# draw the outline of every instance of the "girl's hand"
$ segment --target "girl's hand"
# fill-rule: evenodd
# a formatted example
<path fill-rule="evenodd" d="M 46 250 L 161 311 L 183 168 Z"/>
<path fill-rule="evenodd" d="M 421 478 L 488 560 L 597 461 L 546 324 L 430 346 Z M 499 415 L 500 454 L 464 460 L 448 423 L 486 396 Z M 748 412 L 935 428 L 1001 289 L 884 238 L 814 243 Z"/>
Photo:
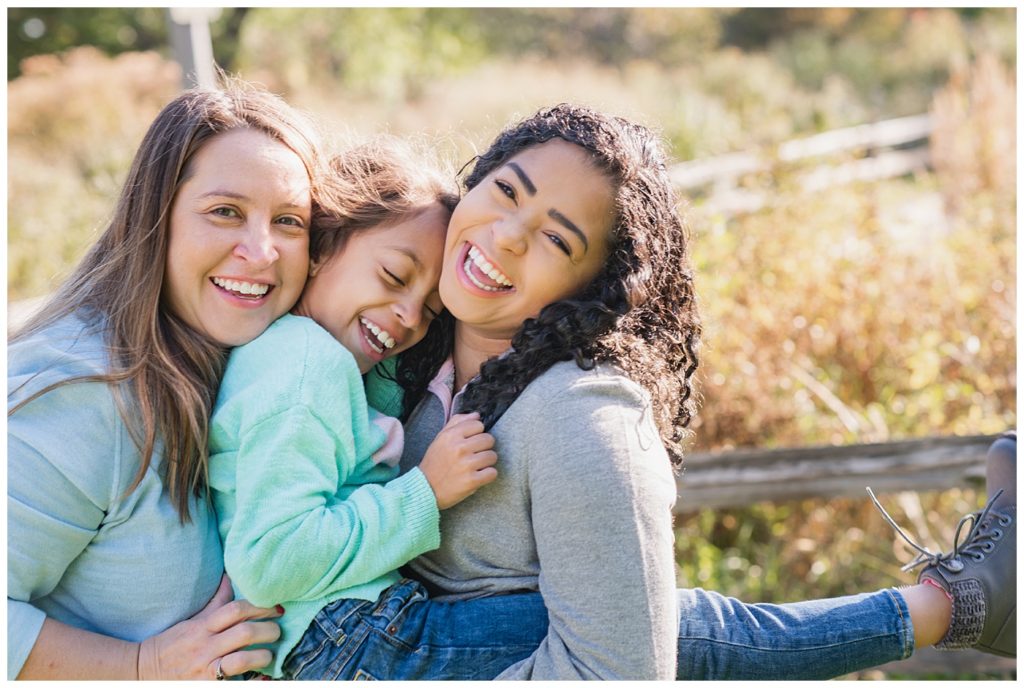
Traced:
<path fill-rule="evenodd" d="M 485 432 L 483 423 L 479 419 L 479 413 L 455 414 L 431 444 L 419 466 L 434 491 L 439 510 L 450 508 L 470 495 L 484 485 L 496 479 L 497 471 L 494 467 L 497 461 L 497 454 L 493 451 L 494 437 Z"/>
<path fill-rule="evenodd" d="M 268 666 L 272 660 L 272 653 L 266 649 L 244 650 L 246 646 L 276 641 L 280 636 L 280 628 L 276 622 L 255 620 L 276 618 L 282 614 L 281 608 L 273 609 L 258 608 L 243 600 L 232 601 L 233 595 L 229 579 L 225 574 L 217 591 L 209 603 L 194 616 L 171 627 L 159 634 L 141 642 L 138 660 L 138 676 L 140 680 L 218 679 L 218 667 L 225 678 Z"/>

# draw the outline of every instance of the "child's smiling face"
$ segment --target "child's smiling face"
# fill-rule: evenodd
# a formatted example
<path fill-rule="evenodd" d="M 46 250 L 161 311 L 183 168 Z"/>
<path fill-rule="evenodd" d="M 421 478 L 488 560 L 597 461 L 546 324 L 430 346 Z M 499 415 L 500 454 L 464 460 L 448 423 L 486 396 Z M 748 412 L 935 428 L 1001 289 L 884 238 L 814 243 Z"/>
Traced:
<path fill-rule="evenodd" d="M 338 253 L 315 265 L 295 312 L 311 318 L 327 330 L 354 355 L 361 372 L 365 374 L 376 364 L 413 346 L 424 337 L 431 321 L 443 309 L 438 291 L 448 214 L 440 205 L 435 205 L 414 216 L 396 223 L 356 232 Z"/>

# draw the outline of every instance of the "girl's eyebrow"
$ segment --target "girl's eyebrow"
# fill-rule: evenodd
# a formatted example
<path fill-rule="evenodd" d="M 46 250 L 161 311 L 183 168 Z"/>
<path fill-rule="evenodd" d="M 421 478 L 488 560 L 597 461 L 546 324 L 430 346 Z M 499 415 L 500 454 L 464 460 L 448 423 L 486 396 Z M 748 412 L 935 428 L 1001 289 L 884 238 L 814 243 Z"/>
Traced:
<path fill-rule="evenodd" d="M 551 209 L 547 212 L 550 217 L 564 226 L 573 233 L 578 236 L 584 247 L 584 255 L 588 251 L 589 247 L 588 239 L 581 229 L 577 227 L 574 223 L 555 209 Z"/>
<path fill-rule="evenodd" d="M 413 262 L 416 269 L 422 270 L 424 266 L 421 260 L 415 251 L 403 246 L 389 246 L 385 249 L 398 253 L 407 257 Z"/>
<path fill-rule="evenodd" d="M 529 195 L 534 196 L 537 191 L 535 186 L 520 166 L 514 162 L 510 162 L 506 164 L 517 176 Z"/>
<path fill-rule="evenodd" d="M 548 210 L 548 215 L 578 236 L 584 247 L 584 254 L 589 250 L 589 243 L 586 236 L 579 227 L 558 211 L 554 209 Z M 537 191 L 535 186 L 522 168 L 516 162 L 510 162 L 506 164 L 516 175 L 530 196 L 534 196 Z"/>

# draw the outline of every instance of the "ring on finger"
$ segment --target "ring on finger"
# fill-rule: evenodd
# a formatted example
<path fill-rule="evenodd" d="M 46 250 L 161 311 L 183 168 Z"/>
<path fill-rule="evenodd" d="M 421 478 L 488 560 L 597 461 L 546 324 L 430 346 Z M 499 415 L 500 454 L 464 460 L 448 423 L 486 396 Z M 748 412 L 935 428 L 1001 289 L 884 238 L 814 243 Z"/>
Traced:
<path fill-rule="evenodd" d="M 215 675 L 216 680 L 225 680 L 226 676 L 223 671 L 222 666 L 222 662 L 223 658 L 219 658 L 217 661 Z"/>

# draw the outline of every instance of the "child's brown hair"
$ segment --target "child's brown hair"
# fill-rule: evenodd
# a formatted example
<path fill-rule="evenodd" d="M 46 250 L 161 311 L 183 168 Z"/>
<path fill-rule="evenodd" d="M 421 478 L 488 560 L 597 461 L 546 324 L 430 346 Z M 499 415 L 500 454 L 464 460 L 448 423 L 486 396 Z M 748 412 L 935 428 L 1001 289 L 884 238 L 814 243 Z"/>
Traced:
<path fill-rule="evenodd" d="M 310 257 L 313 262 L 325 261 L 342 251 L 349 237 L 359 231 L 397 224 L 438 206 L 445 208 L 447 221 L 459 200 L 455 173 L 448 175 L 438 163 L 418 154 L 411 145 L 393 137 L 381 136 L 335 154 L 328 162 L 328 170 L 315 198 L 310 237 Z M 426 391 L 428 385 L 452 350 L 454 321 L 450 313 L 444 310 L 432 322 L 423 340 L 399 356 L 393 375 L 380 365 L 377 369 L 381 376 L 396 381 L 403 389 L 402 421 L 406 420 Z"/>
<path fill-rule="evenodd" d="M 352 233 L 375 227 L 393 225 L 412 218 L 439 204 L 450 215 L 459 199 L 454 174 L 449 178 L 439 166 L 417 154 L 411 146 L 393 137 L 380 136 L 335 154 L 328 162 L 328 169 L 314 204 L 310 242 L 310 257 L 314 262 L 326 260 L 341 251 Z"/>

